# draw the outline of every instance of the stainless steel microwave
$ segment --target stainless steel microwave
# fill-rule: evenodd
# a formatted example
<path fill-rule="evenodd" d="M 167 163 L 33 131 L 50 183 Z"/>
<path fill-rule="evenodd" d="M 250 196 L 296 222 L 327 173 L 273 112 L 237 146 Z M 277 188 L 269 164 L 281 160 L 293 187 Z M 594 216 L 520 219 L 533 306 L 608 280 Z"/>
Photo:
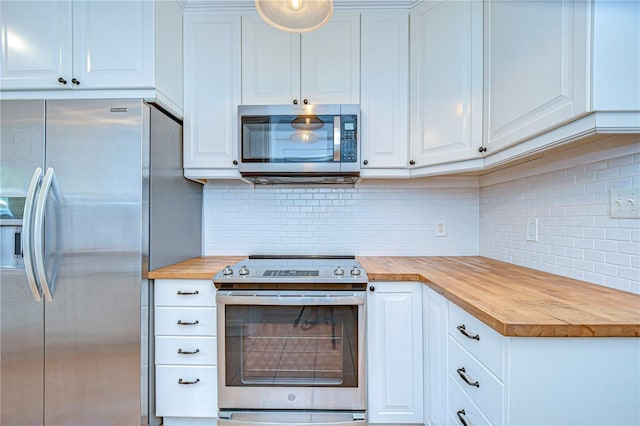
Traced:
<path fill-rule="evenodd" d="M 242 176 L 258 184 L 289 183 L 354 183 L 359 177 L 360 149 L 358 137 L 359 105 L 272 105 L 270 106 L 239 106 L 239 170 Z"/>

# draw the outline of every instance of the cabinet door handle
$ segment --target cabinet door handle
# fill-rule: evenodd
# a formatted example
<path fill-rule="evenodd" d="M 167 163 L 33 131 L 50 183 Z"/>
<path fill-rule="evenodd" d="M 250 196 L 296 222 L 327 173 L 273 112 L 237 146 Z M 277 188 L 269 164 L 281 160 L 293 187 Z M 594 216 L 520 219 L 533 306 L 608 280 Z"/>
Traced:
<path fill-rule="evenodd" d="M 298 104 L 298 100 L 296 99 L 294 99 L 293 102 L 294 105 L 297 105 Z"/>
<path fill-rule="evenodd" d="M 77 86 L 80 85 L 79 79 L 78 81 L 76 78 L 72 78 L 71 82 L 73 82 L 71 83 Z"/>
<path fill-rule="evenodd" d="M 483 153 L 487 151 L 487 148 L 482 146 L 478 148 L 478 152 Z"/>
<path fill-rule="evenodd" d="M 183 351 L 180 347 L 177 352 L 178 354 L 189 355 L 194 355 L 200 352 L 199 349 L 195 349 L 195 351 Z"/>
<path fill-rule="evenodd" d="M 176 294 L 179 295 L 198 295 L 199 293 L 199 291 L 188 292 L 184 292 L 180 290 L 178 290 Z"/>
<path fill-rule="evenodd" d="M 479 382 L 477 381 L 473 381 L 473 382 L 465 375 L 466 371 L 464 367 L 461 367 L 456 370 L 458 374 L 467 384 L 471 386 L 478 387 L 479 389 Z"/>
<path fill-rule="evenodd" d="M 65 85 L 67 84 L 67 80 L 62 77 L 59 77 L 57 81 L 62 84 Z"/>
<path fill-rule="evenodd" d="M 415 165 L 416 164 L 415 160 L 410 160 L 409 163 L 411 165 Z"/>
<path fill-rule="evenodd" d="M 456 413 L 459 420 L 463 426 L 468 426 L 464 416 L 466 415 L 465 411 L 463 408 L 462 410 L 458 410 L 457 413 Z"/>
<path fill-rule="evenodd" d="M 457 328 L 460 332 L 462 334 L 467 337 L 467 338 L 472 339 L 479 341 L 480 339 L 479 335 L 478 334 L 474 335 L 471 335 L 467 333 L 466 328 L 464 324 L 457 326 Z"/>
<path fill-rule="evenodd" d="M 304 99 L 303 102 L 305 105 L 309 104 L 309 100 L 308 99 Z"/>
<path fill-rule="evenodd" d="M 368 165 L 368 160 L 364 160 L 363 163 L 364 165 Z"/>
<path fill-rule="evenodd" d="M 186 381 L 179 377 L 178 384 L 184 385 L 188 385 L 197 384 L 200 380 L 201 379 L 197 378 L 193 381 Z"/>
<path fill-rule="evenodd" d="M 195 325 L 199 324 L 199 321 L 197 320 L 193 322 L 183 322 L 182 320 L 178 320 L 177 323 L 177 325 Z"/>

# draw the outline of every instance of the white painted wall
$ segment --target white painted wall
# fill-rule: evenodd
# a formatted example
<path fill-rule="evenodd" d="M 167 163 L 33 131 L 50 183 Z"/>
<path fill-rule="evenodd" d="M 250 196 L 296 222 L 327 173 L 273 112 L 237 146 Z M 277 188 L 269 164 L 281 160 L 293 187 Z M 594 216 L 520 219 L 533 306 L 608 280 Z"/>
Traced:
<path fill-rule="evenodd" d="M 542 158 L 482 176 L 480 180 L 480 255 L 552 273 L 640 294 L 640 219 L 614 219 L 609 217 L 609 192 L 611 188 L 640 187 L 640 136 L 609 137 L 584 146 L 546 155 Z M 538 218 L 539 237 L 537 242 L 526 240 L 526 218 Z"/>
<path fill-rule="evenodd" d="M 422 256 L 437 255 L 478 255 L 478 223 L 479 207 L 477 178 L 432 178 L 415 181 L 365 183 L 354 188 L 310 188 L 272 187 L 255 189 L 247 185 L 222 186 L 218 184 L 206 185 L 204 191 L 204 255 L 245 255 L 257 253 L 302 254 L 330 254 Z M 439 219 L 446 221 L 447 236 L 435 237 L 436 223 Z"/>

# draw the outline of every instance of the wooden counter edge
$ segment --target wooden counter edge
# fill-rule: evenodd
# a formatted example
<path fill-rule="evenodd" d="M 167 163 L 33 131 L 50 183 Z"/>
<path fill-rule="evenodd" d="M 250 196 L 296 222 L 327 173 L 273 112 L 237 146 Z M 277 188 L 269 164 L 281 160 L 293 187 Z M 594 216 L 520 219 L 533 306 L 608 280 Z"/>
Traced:
<path fill-rule="evenodd" d="M 420 274 L 376 273 L 368 274 L 370 282 L 381 281 L 406 281 L 420 282 L 474 316 L 505 337 L 601 337 L 636 338 L 640 337 L 640 324 L 571 324 L 567 323 L 559 324 L 527 324 L 505 323 L 494 317 L 467 300 L 459 297 L 449 292 L 443 287 L 431 281 Z"/>

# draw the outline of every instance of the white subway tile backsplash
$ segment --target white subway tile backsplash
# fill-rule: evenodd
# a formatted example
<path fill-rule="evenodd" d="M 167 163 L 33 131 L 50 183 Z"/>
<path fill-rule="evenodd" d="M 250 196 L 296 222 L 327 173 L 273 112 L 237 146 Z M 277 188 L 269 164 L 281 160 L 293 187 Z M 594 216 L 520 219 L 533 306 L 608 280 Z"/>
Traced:
<path fill-rule="evenodd" d="M 206 186 L 204 192 L 204 242 L 206 255 L 246 255 L 256 253 L 297 254 L 412 255 L 478 255 L 478 226 L 479 208 L 477 179 L 438 179 L 436 184 L 414 185 L 376 186 L 360 185 L 353 188 L 271 187 L 265 188 L 213 185 Z M 435 237 L 436 222 L 443 218 L 447 220 L 447 236 Z"/>
<path fill-rule="evenodd" d="M 640 219 L 615 219 L 609 217 L 609 189 L 627 187 L 640 180 L 640 145 L 637 138 L 623 148 L 607 149 L 607 138 L 598 142 L 599 159 L 594 159 L 594 148 L 580 148 L 547 155 L 543 162 L 531 162 L 481 177 L 480 188 L 480 255 L 534 268 L 640 294 Z M 539 219 L 539 237 L 537 242 L 530 242 L 520 250 L 511 250 L 514 241 L 524 241 L 527 218 Z M 536 258 L 531 253 L 540 254 Z M 544 208 L 533 208 L 540 205 Z"/>

